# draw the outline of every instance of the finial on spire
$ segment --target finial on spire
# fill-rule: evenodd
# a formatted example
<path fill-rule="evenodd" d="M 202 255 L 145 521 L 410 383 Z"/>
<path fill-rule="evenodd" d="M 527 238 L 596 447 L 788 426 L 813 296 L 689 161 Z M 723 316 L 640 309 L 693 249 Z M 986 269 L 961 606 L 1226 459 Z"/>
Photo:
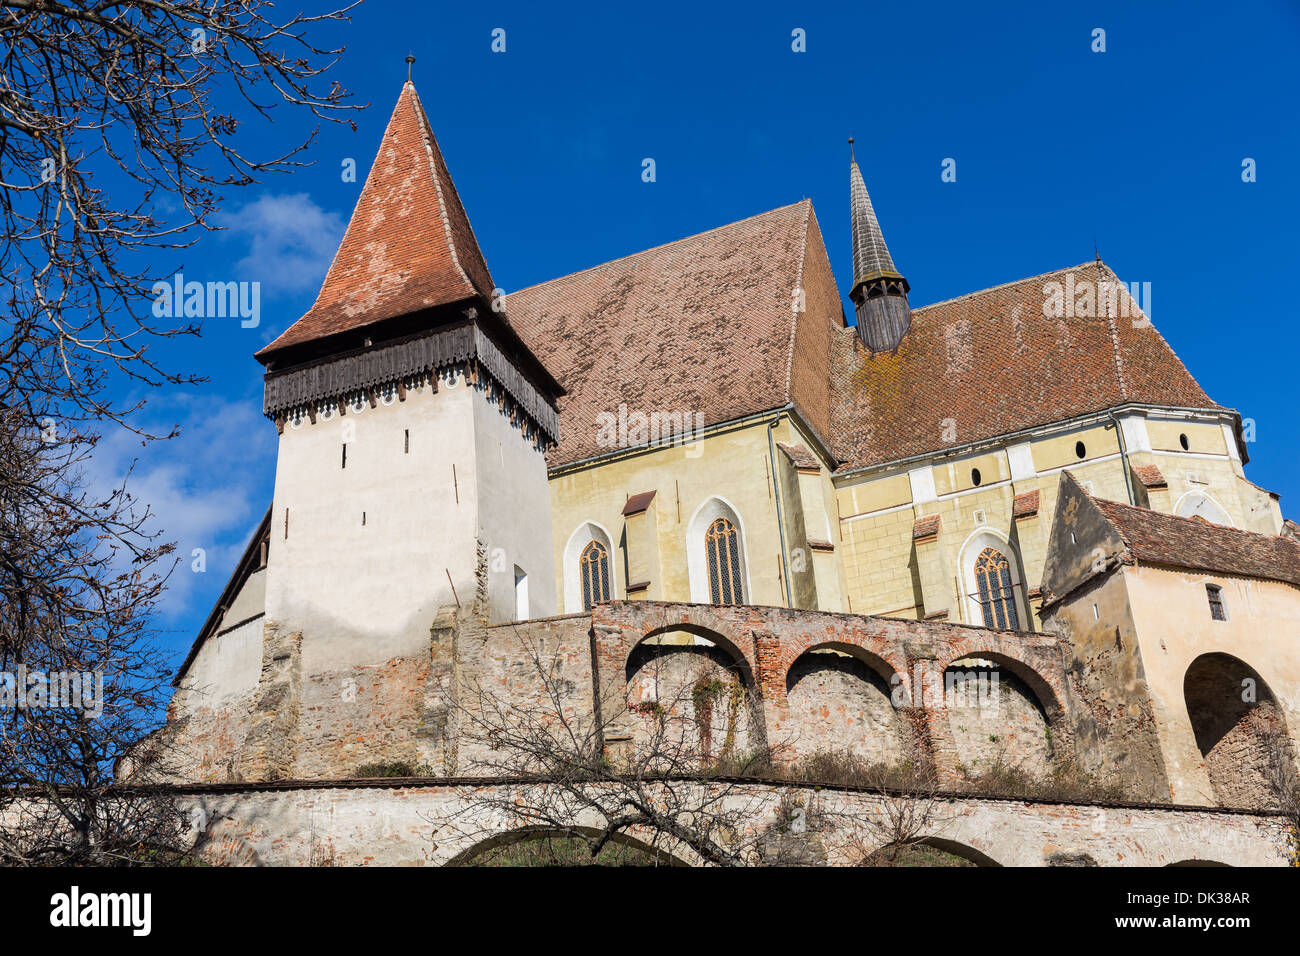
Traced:
<path fill-rule="evenodd" d="M 848 143 L 850 146 L 851 158 L 851 162 L 856 162 L 855 154 L 854 149 L 854 137 L 850 135 L 848 138 Z"/>
<path fill-rule="evenodd" d="M 413 54 L 409 53 L 405 59 L 408 66 L 408 77 L 407 81 L 408 83 L 412 81 L 412 67 L 416 60 Z"/>

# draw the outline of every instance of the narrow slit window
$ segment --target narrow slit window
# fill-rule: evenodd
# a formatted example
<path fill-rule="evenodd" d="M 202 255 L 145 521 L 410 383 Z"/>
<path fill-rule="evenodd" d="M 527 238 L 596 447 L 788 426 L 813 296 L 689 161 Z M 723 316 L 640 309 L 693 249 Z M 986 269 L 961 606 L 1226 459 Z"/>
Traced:
<path fill-rule="evenodd" d="M 347 447 L 345 442 L 342 446 L 341 463 L 341 467 L 345 469 L 347 464 Z"/>
<path fill-rule="evenodd" d="M 1222 588 L 1216 585 L 1206 584 L 1206 591 L 1212 619 L 1220 621 L 1226 621 L 1227 617 L 1222 595 Z"/>

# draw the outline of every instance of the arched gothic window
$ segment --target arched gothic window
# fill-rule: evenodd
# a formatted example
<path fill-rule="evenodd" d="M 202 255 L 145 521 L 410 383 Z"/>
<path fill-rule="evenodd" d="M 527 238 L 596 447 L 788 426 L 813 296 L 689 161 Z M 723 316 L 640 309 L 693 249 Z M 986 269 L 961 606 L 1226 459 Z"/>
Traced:
<path fill-rule="evenodd" d="M 579 572 L 582 589 L 583 610 L 589 610 L 598 602 L 610 600 L 609 558 L 607 550 L 601 542 L 592 539 L 581 553 L 579 560 Z"/>
<path fill-rule="evenodd" d="M 725 517 L 719 517 L 710 524 L 705 535 L 705 547 L 711 602 L 717 604 L 744 604 L 740 564 L 739 533 L 735 525 Z"/>
<path fill-rule="evenodd" d="M 1018 629 L 1018 622 L 1010 563 L 1004 554 L 991 547 L 983 550 L 977 557 L 974 570 L 978 591 L 978 598 L 985 626 L 990 628 L 1007 629 Z"/>

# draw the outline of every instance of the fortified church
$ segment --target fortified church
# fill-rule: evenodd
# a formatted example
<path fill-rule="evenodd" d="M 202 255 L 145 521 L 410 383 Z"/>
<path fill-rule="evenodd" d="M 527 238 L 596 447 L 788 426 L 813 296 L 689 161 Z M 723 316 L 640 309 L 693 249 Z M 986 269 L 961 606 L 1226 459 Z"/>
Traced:
<path fill-rule="evenodd" d="M 509 294 L 490 271 L 413 84 L 402 89 L 343 239 L 312 308 L 255 356 L 265 369 L 265 413 L 279 435 L 274 494 L 266 514 L 178 674 L 168 729 L 189 755 L 188 779 L 213 782 L 347 777 L 367 762 L 404 759 L 449 776 L 463 771 L 449 697 L 470 671 L 508 678 L 511 634 L 538 634 L 573 663 L 576 702 L 616 690 L 634 704 L 657 693 L 638 673 L 645 643 L 741 674 L 755 701 L 747 732 L 857 752 L 872 760 L 922 759 L 955 776 L 990 758 L 989 737 L 1040 768 L 1068 751 L 1096 771 L 1120 774 L 1135 799 L 1175 805 L 1262 807 L 1265 734 L 1300 726 L 1300 545 L 1274 494 L 1250 482 L 1241 415 L 1209 398 L 1107 265 L 1098 259 L 924 306 L 890 253 L 856 160 L 849 167 L 852 260 L 850 325 L 811 201 L 805 200 Z M 908 720 L 891 690 L 964 663 L 1004 673 L 1000 727 L 952 718 L 937 705 Z M 639 733 L 629 709 L 626 742 Z"/>

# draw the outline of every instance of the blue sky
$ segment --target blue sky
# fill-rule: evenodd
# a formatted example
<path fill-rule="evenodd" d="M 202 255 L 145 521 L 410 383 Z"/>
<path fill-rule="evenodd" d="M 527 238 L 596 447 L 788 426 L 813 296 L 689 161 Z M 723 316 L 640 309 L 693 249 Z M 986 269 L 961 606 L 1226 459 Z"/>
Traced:
<path fill-rule="evenodd" d="M 894 258 L 911 282 L 914 307 L 1091 259 L 1095 245 L 1123 280 L 1152 283 L 1151 318 L 1211 396 L 1257 423 L 1248 476 L 1280 494 L 1289 516 L 1300 499 L 1294 360 L 1300 340 L 1293 297 L 1300 201 L 1296 172 L 1300 9 L 1295 3 L 1096 3 L 734 4 L 732 12 L 683 3 L 558 9 L 541 4 L 429 5 L 366 0 L 349 28 L 326 36 L 349 46 L 336 76 L 368 109 L 357 115 L 357 128 L 326 126 L 309 156 L 315 165 L 226 196 L 223 232 L 206 235 L 174 263 L 159 259 L 159 278 L 181 267 L 191 279 L 261 281 L 262 324 L 250 330 L 231 320 L 209 320 L 202 339 L 167 344 L 171 363 L 210 378 L 204 386 L 150 394 L 143 421 L 184 427 L 181 438 L 145 449 L 123 438 L 100 447 L 100 468 L 111 473 L 138 455 L 135 487 L 184 556 L 162 615 L 169 648 L 187 648 L 272 493 L 275 431 L 260 415 L 261 369 L 250 356 L 308 308 L 351 211 L 414 52 L 416 84 L 497 284 L 517 289 L 811 196 L 843 294 L 849 283 L 847 135 L 856 136 L 858 157 Z M 241 131 L 248 149 L 275 152 L 310 128 L 298 118 Z M 943 159 L 956 159 L 957 182 L 940 181 Z M 492 29 L 506 30 L 506 53 L 491 52 Z M 206 551 L 206 572 L 190 571 L 192 549 Z M 357 183 L 342 182 L 341 164 L 356 160 Z M 806 30 L 806 53 L 791 51 L 794 29 Z M 644 158 L 656 160 L 656 182 L 641 181 Z M 1257 182 L 1242 182 L 1242 161 L 1257 163 Z M 1106 52 L 1091 51 L 1096 28 L 1105 29 Z"/>

